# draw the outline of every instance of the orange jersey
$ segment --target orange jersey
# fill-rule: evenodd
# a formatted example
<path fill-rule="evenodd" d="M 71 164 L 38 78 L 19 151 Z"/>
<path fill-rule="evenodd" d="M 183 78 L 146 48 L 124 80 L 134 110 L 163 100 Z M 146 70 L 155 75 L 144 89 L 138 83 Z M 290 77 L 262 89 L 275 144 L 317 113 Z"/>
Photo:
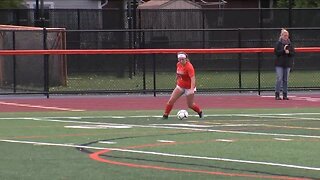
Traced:
<path fill-rule="evenodd" d="M 181 88 L 190 89 L 191 87 L 191 76 L 192 78 L 195 74 L 195 72 L 192 64 L 188 61 L 187 61 L 184 67 L 179 61 L 177 64 L 177 72 L 176 70 L 177 76 L 177 85 L 181 87 Z"/>

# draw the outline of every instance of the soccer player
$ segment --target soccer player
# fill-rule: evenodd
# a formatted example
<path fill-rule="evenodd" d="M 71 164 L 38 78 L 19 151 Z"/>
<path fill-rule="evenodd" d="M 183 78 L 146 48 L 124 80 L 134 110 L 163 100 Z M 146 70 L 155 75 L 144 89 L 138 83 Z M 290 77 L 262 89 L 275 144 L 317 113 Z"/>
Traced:
<path fill-rule="evenodd" d="M 194 102 L 194 93 L 196 90 L 195 70 L 194 70 L 193 66 L 190 61 L 187 54 L 183 52 L 179 52 L 177 55 L 178 60 L 176 72 L 176 86 L 171 95 L 171 96 L 166 105 L 164 114 L 163 115 L 163 119 L 168 119 L 168 117 L 173 107 L 175 102 L 183 95 L 185 95 L 187 99 L 187 103 L 188 107 L 197 112 L 200 118 L 202 118 L 203 114 L 199 106 L 195 103 Z"/>

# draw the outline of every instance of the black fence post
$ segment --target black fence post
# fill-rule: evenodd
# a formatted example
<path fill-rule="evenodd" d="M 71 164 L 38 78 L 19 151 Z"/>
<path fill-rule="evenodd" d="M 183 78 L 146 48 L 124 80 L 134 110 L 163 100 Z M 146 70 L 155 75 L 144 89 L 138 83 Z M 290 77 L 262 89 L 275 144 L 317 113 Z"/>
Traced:
<path fill-rule="evenodd" d="M 260 10 L 260 21 L 259 36 L 260 40 L 259 38 L 259 47 L 262 48 L 263 46 L 263 30 L 262 32 L 263 26 L 263 15 L 261 7 Z M 261 95 L 261 53 L 258 53 L 258 95 Z"/>
<path fill-rule="evenodd" d="M 203 9 L 201 10 L 202 14 L 202 47 L 203 49 L 206 47 L 206 43 L 205 32 L 206 34 L 205 27 L 205 21 L 204 14 L 204 10 Z M 203 53 L 202 55 L 202 60 L 206 59 L 205 58 L 205 56 Z"/>
<path fill-rule="evenodd" d="M 143 91 L 145 94 L 146 90 L 146 63 L 145 56 L 147 55 L 141 55 L 143 56 L 142 61 L 143 76 Z"/>
<path fill-rule="evenodd" d="M 142 55 L 142 62 L 143 78 L 143 90 L 145 94 L 146 92 L 146 55 L 144 55 L 146 54 Z M 145 32 L 139 31 L 139 40 L 140 48 L 145 48 L 145 44 L 144 33 Z"/>
<path fill-rule="evenodd" d="M 241 92 L 242 86 L 242 54 L 240 53 L 238 53 L 238 78 L 239 92 Z M 241 48 L 241 29 L 238 29 L 238 47 Z"/>
<path fill-rule="evenodd" d="M 261 95 L 261 53 L 258 53 L 258 95 Z"/>
<path fill-rule="evenodd" d="M 153 89 L 154 97 L 156 97 L 156 54 L 153 54 Z"/>
<path fill-rule="evenodd" d="M 129 74 L 129 78 L 132 79 L 133 77 L 133 62 L 135 58 L 135 55 L 129 55 L 128 62 L 128 66 L 129 70 L 128 68 Z"/>
<path fill-rule="evenodd" d="M 205 28 L 206 30 L 205 24 L 205 20 L 204 16 L 205 16 L 204 14 L 204 10 L 203 9 L 201 10 L 202 14 L 202 48 L 205 48 L 206 47 L 206 43 L 205 32 L 206 34 Z"/>
<path fill-rule="evenodd" d="M 16 93 L 17 82 L 16 81 L 16 67 L 17 69 L 16 62 L 16 55 L 14 55 L 13 58 L 13 92 Z M 12 37 L 13 45 L 12 49 L 15 50 L 16 50 L 16 38 L 15 34 L 16 35 L 15 31 L 12 31 Z"/>
<path fill-rule="evenodd" d="M 46 54 L 44 56 L 44 64 L 43 68 L 44 72 L 44 92 L 47 98 L 49 98 L 49 83 L 50 85 L 49 80 L 49 56 L 50 55 Z M 47 47 L 47 30 L 44 26 L 43 31 L 43 49 L 45 50 L 49 49 Z"/>

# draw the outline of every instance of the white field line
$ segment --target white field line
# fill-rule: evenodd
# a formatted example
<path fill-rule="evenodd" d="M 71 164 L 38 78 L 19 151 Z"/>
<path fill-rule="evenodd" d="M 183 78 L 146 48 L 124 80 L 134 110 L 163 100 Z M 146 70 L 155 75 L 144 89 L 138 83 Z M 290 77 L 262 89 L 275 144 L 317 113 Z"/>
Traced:
<path fill-rule="evenodd" d="M 160 125 L 136 125 L 130 124 L 110 123 L 94 122 L 82 121 L 62 120 L 47 119 L 35 118 L 21 118 L 21 120 L 28 120 L 39 121 L 54 122 L 67 123 L 86 124 L 106 125 L 115 126 L 128 126 L 142 128 L 150 128 L 169 129 L 185 130 L 198 131 L 208 132 L 227 133 L 236 134 L 255 135 L 273 136 L 292 137 L 311 138 L 315 138 L 320 139 L 320 136 L 305 135 L 293 134 L 289 134 L 269 133 L 250 132 L 246 131 L 236 131 L 224 130 L 204 129 L 199 128 L 179 127 L 172 127 Z M 17 118 L 12 118 L 15 119 Z"/>
<path fill-rule="evenodd" d="M 297 117 L 293 117 L 295 116 L 290 117 L 286 116 L 270 115 L 243 115 L 243 117 L 249 117 L 264 118 L 283 119 L 292 119 L 307 120 L 320 120 L 320 118 L 313 118 Z"/>
<path fill-rule="evenodd" d="M 64 108 L 56 107 L 44 106 L 34 105 L 26 104 L 16 103 L 12 103 L 0 101 L 0 104 L 3 105 L 15 106 L 22 107 L 34 108 L 45 109 L 55 110 L 64 111 L 73 111 L 77 112 L 82 111 L 86 111 L 84 110 L 76 109 Z"/>
<path fill-rule="evenodd" d="M 175 143 L 177 141 L 165 140 L 157 140 L 158 142 L 167 143 Z"/>
<path fill-rule="evenodd" d="M 275 140 L 284 141 L 292 141 L 292 139 L 278 138 L 274 138 Z"/>
<path fill-rule="evenodd" d="M 240 126 L 247 127 L 253 127 L 251 126 L 256 127 L 254 126 L 261 127 L 275 127 L 280 128 L 297 129 L 314 130 L 320 130 L 320 126 L 319 128 L 313 127 L 308 127 L 292 126 L 284 126 L 278 125 L 262 124 L 250 124 L 252 123 L 248 124 L 249 123 L 245 124 L 240 124 L 224 123 L 218 123 L 220 125 L 214 125 L 217 124 L 217 123 L 205 122 L 203 123 L 210 124 L 214 124 L 209 127 L 229 127 L 227 126 L 234 127 L 238 127 L 236 126 L 242 127 Z M 197 121 L 193 123 L 198 123 L 198 121 Z"/>
<path fill-rule="evenodd" d="M 234 142 L 234 140 L 228 139 L 216 139 L 217 142 Z"/>
<path fill-rule="evenodd" d="M 204 116 L 209 117 L 259 117 L 264 118 L 262 117 L 271 118 L 290 118 L 306 120 L 319 120 L 320 122 L 320 118 L 314 118 L 294 117 L 284 117 L 286 116 L 290 116 L 309 115 L 320 115 L 320 113 L 278 113 L 280 114 L 273 113 L 267 114 L 269 113 L 264 113 L 260 114 L 207 114 Z M 119 119 L 124 118 L 159 118 L 163 116 L 142 115 L 138 115 L 140 116 L 71 116 L 65 117 L 67 116 L 45 117 L 38 117 L 40 118 L 44 118 L 49 119 L 56 118 L 75 119 L 94 119 L 113 118 Z M 3 119 L 23 119 L 26 117 L 17 117 L 13 118 L 0 118 L 0 120 Z M 199 115 L 188 115 L 197 117 Z M 255 121 L 253 120 L 247 120 L 250 121 Z M 278 117 L 280 116 L 285 116 L 283 117 Z"/>
<path fill-rule="evenodd" d="M 117 142 L 109 141 L 100 141 L 97 143 L 106 144 L 117 144 Z"/>
<path fill-rule="evenodd" d="M 283 128 L 292 129 L 297 129 L 312 130 L 320 130 L 320 128 L 306 127 L 291 126 L 283 126 L 275 125 L 263 124 L 260 126 L 269 127 Z"/>
<path fill-rule="evenodd" d="M 184 127 L 201 128 L 205 128 L 222 127 L 254 127 L 269 126 L 266 124 L 238 124 L 224 123 L 226 124 L 212 125 L 207 125 L 191 124 L 148 124 L 151 125 L 159 126 L 163 126 Z"/>
<path fill-rule="evenodd" d="M 296 165 L 285 164 L 266 162 L 256 161 L 244 160 L 230 159 L 224 158 L 220 158 L 201 156 L 195 156 L 189 155 L 173 154 L 156 152 L 148 151 L 143 151 L 126 149 L 114 148 L 107 148 L 101 147 L 85 146 L 68 144 L 48 143 L 42 142 L 22 141 L 12 140 L 8 140 L 2 139 L 1 142 L 15 143 L 26 144 L 40 145 L 51 146 L 66 147 L 81 148 L 94 149 L 99 150 L 103 150 L 107 149 L 113 151 L 127 152 L 131 153 L 146 154 L 156 155 L 160 156 L 175 157 L 183 158 L 196 159 L 209 160 L 218 161 L 233 162 L 240 163 L 255 164 L 272 166 L 276 166 L 290 168 L 300 169 L 311 170 L 320 171 L 320 168 L 316 167 L 312 167 Z"/>
<path fill-rule="evenodd" d="M 98 124 L 100 125 L 74 125 L 64 126 L 65 128 L 76 129 L 125 129 L 132 128 L 131 126 L 115 125 L 104 125 Z"/>

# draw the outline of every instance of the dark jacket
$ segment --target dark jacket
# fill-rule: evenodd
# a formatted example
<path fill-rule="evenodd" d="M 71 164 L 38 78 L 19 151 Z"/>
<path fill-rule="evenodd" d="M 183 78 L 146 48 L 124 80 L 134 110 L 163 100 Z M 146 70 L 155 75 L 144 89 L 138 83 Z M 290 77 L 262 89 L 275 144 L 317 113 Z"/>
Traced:
<path fill-rule="evenodd" d="M 276 44 L 274 51 L 274 52 L 276 56 L 275 62 L 275 66 L 286 67 L 290 67 L 290 69 L 293 65 L 294 61 L 295 50 L 294 48 L 290 43 L 288 46 L 289 54 L 286 54 L 284 50 L 284 48 L 285 44 L 284 44 L 280 41 L 279 40 Z"/>

